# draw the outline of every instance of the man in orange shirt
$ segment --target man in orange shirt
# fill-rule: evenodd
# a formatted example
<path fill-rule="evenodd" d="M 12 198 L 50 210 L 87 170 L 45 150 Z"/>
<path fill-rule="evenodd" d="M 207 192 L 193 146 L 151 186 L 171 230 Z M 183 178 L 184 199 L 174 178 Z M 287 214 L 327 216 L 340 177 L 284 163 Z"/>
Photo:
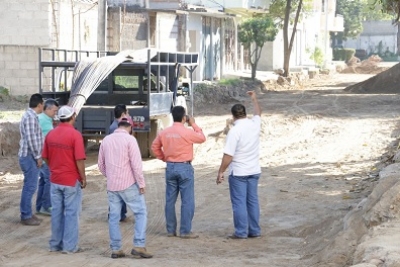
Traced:
<path fill-rule="evenodd" d="M 175 210 L 175 204 L 180 191 L 181 197 L 181 213 L 180 238 L 196 238 L 199 236 L 191 232 L 193 218 L 195 209 L 194 194 L 194 170 L 191 162 L 193 159 L 193 143 L 199 144 L 205 142 L 206 138 L 201 129 L 197 126 L 193 117 L 189 118 L 186 114 L 184 107 L 180 106 L 175 106 L 172 110 L 174 124 L 161 132 L 159 134 L 153 142 L 151 148 L 157 158 L 167 163 L 166 174 L 166 197 L 165 212 L 167 233 L 169 237 L 176 236 L 177 221 Z M 185 127 L 186 121 L 194 130 Z"/>

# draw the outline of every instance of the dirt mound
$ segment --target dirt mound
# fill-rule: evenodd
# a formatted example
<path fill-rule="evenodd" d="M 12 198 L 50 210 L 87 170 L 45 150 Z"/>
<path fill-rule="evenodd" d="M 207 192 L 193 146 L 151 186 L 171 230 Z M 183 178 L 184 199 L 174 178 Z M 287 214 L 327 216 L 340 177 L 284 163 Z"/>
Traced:
<path fill-rule="evenodd" d="M 340 73 L 348 73 L 367 74 L 377 74 L 388 69 L 388 67 L 383 67 L 379 66 L 379 62 L 383 61 L 382 60 L 378 55 L 373 55 L 368 58 L 368 59 L 361 61 L 358 58 L 354 57 L 350 59 L 347 63 L 347 67 L 340 71 Z"/>
<path fill-rule="evenodd" d="M 18 152 L 19 146 L 19 135 L 20 137 L 19 128 L 19 123 L 3 122 L 4 123 L 0 123 L 0 156 L 10 156 L 14 155 Z"/>
<path fill-rule="evenodd" d="M 395 94 L 400 93 L 400 87 L 399 89 L 400 79 L 400 64 L 396 64 L 396 65 L 363 82 L 345 88 L 345 92 L 346 91 L 354 93 L 377 94 L 383 93 L 386 94 Z"/>

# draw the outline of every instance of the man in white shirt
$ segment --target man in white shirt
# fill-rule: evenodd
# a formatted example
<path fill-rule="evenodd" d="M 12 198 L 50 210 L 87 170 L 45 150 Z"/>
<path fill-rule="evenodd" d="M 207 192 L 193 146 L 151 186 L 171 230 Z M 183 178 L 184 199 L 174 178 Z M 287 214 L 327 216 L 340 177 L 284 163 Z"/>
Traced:
<path fill-rule="evenodd" d="M 229 182 L 230 196 L 232 205 L 235 231 L 229 238 L 237 239 L 256 238 L 261 236 L 261 230 L 259 224 L 259 217 L 260 215 L 258 197 L 258 182 L 261 172 L 261 168 L 259 162 L 259 140 L 261 125 L 261 111 L 254 91 L 249 91 L 248 94 L 251 98 L 254 106 L 254 115 L 251 119 L 247 118 L 246 109 L 242 104 L 235 104 L 231 109 L 234 121 L 234 125 L 227 135 L 224 153 L 219 170 L 216 182 L 219 184 L 224 180 L 224 172 L 229 167 Z"/>

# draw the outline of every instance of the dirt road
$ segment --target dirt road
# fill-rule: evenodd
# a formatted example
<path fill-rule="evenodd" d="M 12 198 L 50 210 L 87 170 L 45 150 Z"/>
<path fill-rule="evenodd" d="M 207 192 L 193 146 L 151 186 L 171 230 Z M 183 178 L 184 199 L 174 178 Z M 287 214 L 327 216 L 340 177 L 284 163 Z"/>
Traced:
<path fill-rule="evenodd" d="M 84 252 L 72 255 L 47 252 L 50 229 L 50 217 L 45 217 L 40 227 L 27 227 L 19 224 L 19 205 L 22 177 L 17 164 L 12 172 L 0 177 L 0 266 L 123 266 L 235 266 L 266 266 L 277 267 L 300 266 L 338 266 L 344 260 L 339 252 L 336 265 L 335 261 L 325 262 L 319 252 L 332 242 L 337 232 L 344 228 L 343 217 L 371 192 L 375 183 L 375 166 L 386 147 L 394 138 L 392 132 L 397 128 L 397 119 L 400 114 L 400 95 L 357 95 L 345 93 L 341 90 L 344 86 L 366 79 L 371 75 L 337 75 L 331 79 L 318 80 L 305 91 L 271 91 L 259 96 L 263 112 L 263 129 L 261 139 L 261 155 L 262 175 L 259 186 L 261 213 L 262 239 L 229 240 L 225 237 L 233 232 L 231 209 L 227 182 L 217 186 L 215 180 L 224 142 L 223 131 L 231 104 L 209 107 L 199 111 L 196 120 L 208 136 L 206 143 L 196 147 L 195 171 L 196 209 L 192 230 L 200 234 L 200 239 L 188 240 L 166 237 L 164 222 L 164 164 L 154 159 L 146 160 L 144 166 L 147 188 L 148 221 L 147 246 L 155 255 L 154 259 L 138 260 L 129 257 L 116 260 L 110 258 L 107 217 L 106 183 L 96 167 L 97 153 L 95 147 L 89 152 L 87 161 L 88 185 L 84 192 L 80 231 L 80 244 Z M 121 224 L 125 252 L 129 253 L 132 245 L 132 213 L 128 221 Z M 349 250 L 355 245 L 353 240 L 348 240 Z M 16 164 L 9 159 L 0 164 Z M 201 116 L 215 111 L 214 115 Z"/>

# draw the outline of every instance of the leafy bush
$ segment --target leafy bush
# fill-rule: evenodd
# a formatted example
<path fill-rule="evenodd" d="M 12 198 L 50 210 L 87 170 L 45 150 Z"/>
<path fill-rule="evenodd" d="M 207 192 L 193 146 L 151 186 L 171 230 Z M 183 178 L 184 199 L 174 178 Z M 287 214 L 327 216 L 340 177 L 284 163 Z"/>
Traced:
<path fill-rule="evenodd" d="M 355 53 L 355 49 L 349 48 L 334 48 L 333 51 L 333 58 L 334 60 L 343 61 L 347 62 L 348 61 L 353 57 Z"/>
<path fill-rule="evenodd" d="M 9 89 L 6 88 L 2 86 L 0 86 L 0 95 L 9 96 Z"/>
<path fill-rule="evenodd" d="M 313 52 L 310 56 L 310 59 L 314 61 L 318 67 L 322 67 L 324 59 L 324 55 L 322 51 L 319 47 L 315 47 L 314 51 Z"/>
<path fill-rule="evenodd" d="M 353 57 L 355 53 L 355 49 L 349 48 L 344 48 L 344 52 L 345 62 L 347 62 Z"/>
<path fill-rule="evenodd" d="M 240 83 L 241 82 L 240 79 L 236 78 L 233 78 L 229 79 L 222 79 L 217 83 L 220 85 L 230 86 L 234 86 Z"/>
<path fill-rule="evenodd" d="M 345 59 L 344 54 L 344 50 L 341 48 L 334 48 L 333 51 L 333 60 L 339 61 L 343 61 Z"/>

